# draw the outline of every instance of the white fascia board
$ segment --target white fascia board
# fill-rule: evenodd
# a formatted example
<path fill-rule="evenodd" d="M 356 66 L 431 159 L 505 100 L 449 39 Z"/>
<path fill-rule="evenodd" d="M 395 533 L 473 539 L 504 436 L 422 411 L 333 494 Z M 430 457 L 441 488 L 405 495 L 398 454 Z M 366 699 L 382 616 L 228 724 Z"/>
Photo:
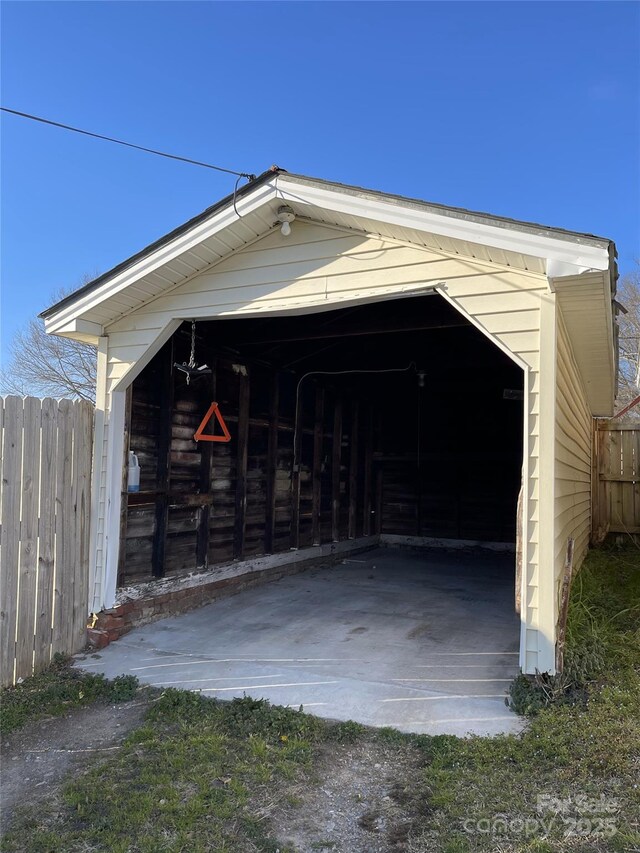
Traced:
<path fill-rule="evenodd" d="M 553 258 L 546 258 L 546 275 L 549 281 L 550 287 L 553 293 L 553 280 L 567 276 L 573 276 L 588 272 L 592 272 L 595 267 L 583 266 L 581 267 L 575 264 Z"/>
<path fill-rule="evenodd" d="M 566 300 L 568 304 L 573 298 L 582 299 L 580 285 L 596 285 L 602 288 L 601 293 L 597 296 L 591 297 L 593 305 L 593 315 L 602 317 L 603 323 L 603 331 L 607 339 L 607 353 L 609 373 L 609 387 L 595 401 L 590 391 L 587 395 L 593 416 L 599 416 L 610 417 L 613 411 L 615 392 L 615 374 L 616 368 L 614 326 L 610 275 L 600 272 L 591 272 L 576 276 L 567 276 L 548 280 L 551 288 L 558 295 L 561 309 Z M 574 355 L 580 351 L 580 343 L 588 347 L 589 341 L 576 341 L 570 324 L 565 320 L 570 341 L 574 350 Z M 607 401 L 603 404 L 603 394 Z M 582 366 L 578 358 L 581 371 Z"/>
<path fill-rule="evenodd" d="M 275 177 L 236 201 L 236 206 L 240 215 L 236 214 L 232 203 L 222 210 L 213 213 L 211 217 L 140 260 L 87 294 L 78 297 L 78 299 L 48 319 L 46 329 L 48 333 L 56 334 L 60 328 L 73 319 L 92 309 L 108 298 L 115 295 L 126 287 L 181 255 L 263 205 L 275 197 Z"/>
<path fill-rule="evenodd" d="M 388 201 L 299 183 L 282 174 L 277 177 L 278 198 L 293 204 L 310 204 L 340 213 L 381 221 L 404 228 L 413 229 L 532 256 L 569 265 L 574 273 L 589 269 L 604 270 L 609 268 L 609 256 L 607 248 L 588 245 L 570 240 L 529 233 L 521 230 L 481 223 L 403 205 L 396 201 Z"/>
<path fill-rule="evenodd" d="M 87 343 L 97 346 L 100 338 L 103 334 L 103 330 L 100 324 L 78 318 L 76 318 L 61 325 L 57 324 L 55 331 L 51 330 L 49 320 L 45 320 L 45 331 L 61 337 L 65 337 Z"/>

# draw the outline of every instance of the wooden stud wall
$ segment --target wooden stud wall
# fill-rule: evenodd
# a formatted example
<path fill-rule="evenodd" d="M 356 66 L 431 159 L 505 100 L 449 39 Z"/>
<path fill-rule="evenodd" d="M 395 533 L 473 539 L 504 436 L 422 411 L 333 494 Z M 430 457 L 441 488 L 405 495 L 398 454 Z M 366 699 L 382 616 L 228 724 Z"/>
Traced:
<path fill-rule="evenodd" d="M 414 305 L 408 301 L 305 318 L 306 338 L 302 338 L 295 318 L 200 324 L 198 353 L 213 371 L 187 385 L 184 376 L 172 366 L 188 359 L 189 335 L 178 331 L 132 384 L 129 447 L 138 455 L 141 467 L 141 492 L 127 497 L 125 544 L 121 551 L 120 581 L 121 585 L 257 556 L 380 533 L 472 540 L 515 542 L 515 510 L 522 466 L 522 402 L 503 391 L 522 388 L 522 371 L 445 304 L 426 300 Z M 217 401 L 232 435 L 229 443 L 194 442 L 193 435 L 213 399 Z M 305 372 L 317 367 L 344 374 L 343 365 L 352 367 L 399 367 L 392 376 L 347 377 Z M 417 360 L 427 368 L 424 388 L 417 382 Z M 363 345 L 363 335 L 381 335 L 375 347 Z M 269 358 L 290 368 L 277 370 Z"/>
<path fill-rule="evenodd" d="M 188 387 L 180 373 L 170 369 L 173 362 L 183 360 L 169 342 L 137 379 L 132 388 L 127 448 L 137 453 L 141 467 L 141 491 L 127 495 L 119 584 L 124 585 L 260 555 L 360 536 L 367 528 L 363 508 L 375 503 L 371 428 L 358 420 L 358 404 L 337 395 L 335 390 L 309 378 L 301 387 L 298 406 L 299 424 L 294 446 L 294 416 L 297 376 L 221 356 L 216 357 L 211 375 L 193 381 Z M 228 443 L 194 442 L 193 435 L 212 399 L 217 399 L 233 440 Z"/>

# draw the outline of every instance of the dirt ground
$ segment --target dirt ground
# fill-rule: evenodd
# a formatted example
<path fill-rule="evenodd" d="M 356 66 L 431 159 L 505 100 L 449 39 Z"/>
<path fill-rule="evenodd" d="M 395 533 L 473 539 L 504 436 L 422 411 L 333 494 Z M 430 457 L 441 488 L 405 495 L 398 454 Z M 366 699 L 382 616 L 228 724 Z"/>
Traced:
<path fill-rule="evenodd" d="M 415 824 L 415 801 L 411 802 L 411 816 L 405 808 L 412 799 L 413 782 L 423 763 L 414 749 L 385 748 L 380 742 L 367 740 L 353 744 L 325 745 L 316 762 L 314 784 L 305 783 L 287 790 L 286 797 L 290 805 L 277 808 L 270 814 L 274 837 L 298 853 L 387 853 L 409 850 L 409 837 Z"/>
<path fill-rule="evenodd" d="M 403 806 L 409 799 L 407 792 L 421 763 L 414 749 L 399 750 L 368 739 L 354 743 L 327 743 L 322 745 L 309 778 L 279 786 L 272 799 L 255 803 L 255 808 L 269 820 L 272 834 L 287 849 L 302 853 L 389 853 L 408 850 L 407 839 L 411 821 Z M 86 772 L 87 768 L 113 755 L 129 732 L 141 724 L 149 701 L 135 701 L 114 705 L 92 706 L 74 710 L 65 716 L 38 721 L 5 737 L 1 747 L 2 768 L 0 828 L 3 834 L 9 829 L 16 810 L 23 806 L 46 805 L 55 812 L 62 785 L 71 775 Z"/>
<path fill-rule="evenodd" d="M 1 765 L 0 789 L 2 806 L 0 812 L 0 833 L 9 829 L 16 807 L 54 801 L 59 794 L 61 784 L 71 772 L 81 773 L 89 764 L 93 765 L 103 757 L 109 757 L 130 731 L 140 725 L 149 703 L 145 701 L 124 703 L 117 705 L 93 705 L 75 710 L 63 717 L 45 718 L 3 737 L 0 753 Z"/>

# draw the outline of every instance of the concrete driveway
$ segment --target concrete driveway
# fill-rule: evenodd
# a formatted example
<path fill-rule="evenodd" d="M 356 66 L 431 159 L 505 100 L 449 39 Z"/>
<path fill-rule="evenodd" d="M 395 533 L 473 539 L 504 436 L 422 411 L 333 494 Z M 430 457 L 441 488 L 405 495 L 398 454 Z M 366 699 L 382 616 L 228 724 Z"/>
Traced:
<path fill-rule="evenodd" d="M 519 619 L 513 610 L 513 558 L 502 554 L 437 551 L 411 552 L 391 549 L 369 551 L 332 568 L 316 569 L 282 579 L 212 603 L 197 610 L 137 629 L 94 656 L 78 659 L 78 667 L 112 676 L 131 672 L 144 683 L 188 689 L 221 699 L 248 695 L 278 704 L 299 707 L 324 718 L 356 721 L 373 726 L 392 726 L 406 732 L 461 735 L 517 732 L 522 729 L 522 720 L 507 709 L 504 700 L 510 681 L 518 672 Z"/>

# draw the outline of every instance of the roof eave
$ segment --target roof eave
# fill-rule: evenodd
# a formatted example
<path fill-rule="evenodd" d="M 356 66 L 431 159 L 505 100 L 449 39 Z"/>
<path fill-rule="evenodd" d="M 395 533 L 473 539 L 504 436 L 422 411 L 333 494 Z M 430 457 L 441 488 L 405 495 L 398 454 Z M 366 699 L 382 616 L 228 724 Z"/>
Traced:
<path fill-rule="evenodd" d="M 40 312 L 38 317 L 45 320 L 58 312 L 85 294 L 95 289 L 101 284 L 132 267 L 137 263 L 183 234 L 205 221 L 219 211 L 236 203 L 249 193 L 279 172 L 284 171 L 273 167 L 221 199 L 197 215 L 156 240 L 117 265 L 66 296 L 56 303 Z"/>
<path fill-rule="evenodd" d="M 615 320 L 612 303 L 611 274 L 609 270 L 559 278 L 552 282 L 577 365 L 584 385 L 585 395 L 593 417 L 610 417 L 613 413 L 616 390 L 617 355 L 614 330 Z"/>
<path fill-rule="evenodd" d="M 378 190 L 374 190 L 280 170 L 283 181 L 290 181 L 313 186 L 326 187 L 342 193 L 377 200 L 382 200 L 402 206 L 430 212 L 440 215 L 485 225 L 519 231 L 543 237 L 557 238 L 580 244 L 595 246 L 607 249 L 615 243 L 610 238 L 511 218 L 473 210 L 431 202 Z"/>

